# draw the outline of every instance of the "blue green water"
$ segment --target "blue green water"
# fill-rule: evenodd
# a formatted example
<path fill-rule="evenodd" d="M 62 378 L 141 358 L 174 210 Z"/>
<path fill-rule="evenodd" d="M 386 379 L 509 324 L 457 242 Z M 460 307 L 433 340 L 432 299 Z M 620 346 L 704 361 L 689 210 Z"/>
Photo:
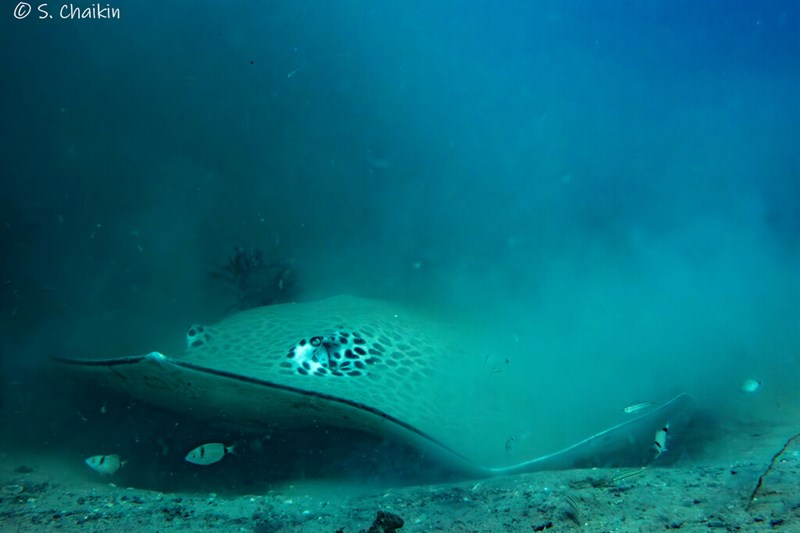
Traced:
<path fill-rule="evenodd" d="M 0 9 L 2 125 L 0 129 L 0 369 L 2 408 L 29 423 L 42 397 L 32 376 L 50 356 L 93 357 L 180 350 L 188 324 L 217 322 L 237 299 L 234 290 L 208 276 L 224 265 L 235 246 L 256 247 L 297 270 L 301 301 L 345 293 L 407 302 L 496 331 L 497 352 L 514 342 L 511 382 L 522 391 L 557 396 L 579 421 L 582 406 L 608 396 L 621 406 L 689 391 L 722 418 L 741 416 L 744 379 L 764 382 L 753 417 L 799 403 L 800 368 L 800 8 L 797 2 L 117 2 L 99 4 L 119 9 L 119 20 L 61 19 L 58 3 L 16 20 L 13 2 Z"/>

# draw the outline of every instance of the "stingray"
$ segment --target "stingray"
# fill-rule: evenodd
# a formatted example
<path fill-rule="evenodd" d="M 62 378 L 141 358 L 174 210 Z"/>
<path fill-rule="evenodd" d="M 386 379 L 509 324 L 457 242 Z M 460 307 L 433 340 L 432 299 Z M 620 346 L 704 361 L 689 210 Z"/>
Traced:
<path fill-rule="evenodd" d="M 455 370 L 477 357 L 470 336 L 419 311 L 393 303 L 351 296 L 339 296 L 313 302 L 259 307 L 231 315 L 214 326 L 192 325 L 186 333 L 186 351 L 170 356 L 157 352 L 127 357 L 100 359 L 56 359 L 78 371 L 78 376 L 103 382 L 146 403 L 212 423 L 218 422 L 255 432 L 278 426 L 295 429 L 326 427 L 352 429 L 407 445 L 446 470 L 471 478 L 545 470 L 641 464 L 653 459 L 654 434 L 668 423 L 672 432 L 687 421 L 694 400 L 684 393 L 647 413 L 587 436 L 582 440 L 538 456 L 486 464 L 486 446 L 503 450 L 508 435 L 495 432 L 491 422 L 498 406 L 470 399 L 474 394 Z M 530 420 L 531 428 L 544 435 L 549 430 Z"/>

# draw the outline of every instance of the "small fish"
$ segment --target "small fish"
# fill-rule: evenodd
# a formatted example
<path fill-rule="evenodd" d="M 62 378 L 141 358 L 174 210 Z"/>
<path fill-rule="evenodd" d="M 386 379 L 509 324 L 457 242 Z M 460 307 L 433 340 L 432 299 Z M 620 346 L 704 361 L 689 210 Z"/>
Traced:
<path fill-rule="evenodd" d="M 664 427 L 658 430 L 655 434 L 653 449 L 655 452 L 655 458 L 659 457 L 663 453 L 667 451 L 667 448 L 665 447 L 669 428 L 669 422 Z"/>
<path fill-rule="evenodd" d="M 496 353 L 490 353 L 485 356 L 484 363 L 489 369 L 489 374 L 497 374 L 503 372 L 510 363 L 509 357 L 508 358 Z"/>
<path fill-rule="evenodd" d="M 186 455 L 185 460 L 194 464 L 206 466 L 220 461 L 225 455 L 234 453 L 234 445 L 227 446 L 221 443 L 206 443 L 192 450 Z"/>
<path fill-rule="evenodd" d="M 582 522 L 582 513 L 580 508 L 577 502 L 571 495 L 567 494 L 564 497 L 569 507 L 567 513 L 579 526 Z"/>
<path fill-rule="evenodd" d="M 514 436 L 509 436 L 505 443 L 505 450 L 507 454 L 511 453 L 513 449 L 515 438 Z"/>
<path fill-rule="evenodd" d="M 655 406 L 655 402 L 650 401 L 635 403 L 624 408 L 623 411 L 626 414 L 632 414 L 647 410 Z"/>
<path fill-rule="evenodd" d="M 747 379 L 742 383 L 741 390 L 744 392 L 750 393 L 754 392 L 760 388 L 762 384 L 761 382 L 756 380 L 751 379 Z"/>
<path fill-rule="evenodd" d="M 125 461 L 121 461 L 119 456 L 115 454 L 110 455 L 96 455 L 85 459 L 85 462 L 88 466 L 102 475 L 113 475 L 120 467 L 124 466 Z"/>
<path fill-rule="evenodd" d="M 613 477 L 613 482 L 618 483 L 624 480 L 642 473 L 645 471 L 646 467 L 642 467 L 638 468 L 625 470 L 621 472 L 617 475 Z"/>

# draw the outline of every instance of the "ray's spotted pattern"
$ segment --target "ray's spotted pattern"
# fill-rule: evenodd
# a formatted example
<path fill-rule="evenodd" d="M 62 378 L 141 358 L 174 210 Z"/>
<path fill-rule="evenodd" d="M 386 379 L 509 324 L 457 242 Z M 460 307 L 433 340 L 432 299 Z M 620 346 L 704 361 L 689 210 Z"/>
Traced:
<path fill-rule="evenodd" d="M 316 336 L 309 339 L 303 339 L 293 346 L 287 355 L 287 360 L 280 365 L 285 368 L 294 369 L 298 374 L 304 375 L 344 377 L 357 377 L 367 375 L 369 366 L 378 363 L 385 352 L 385 348 L 378 342 L 369 343 L 358 331 L 347 332 L 340 327 L 335 332 L 322 336 Z"/>

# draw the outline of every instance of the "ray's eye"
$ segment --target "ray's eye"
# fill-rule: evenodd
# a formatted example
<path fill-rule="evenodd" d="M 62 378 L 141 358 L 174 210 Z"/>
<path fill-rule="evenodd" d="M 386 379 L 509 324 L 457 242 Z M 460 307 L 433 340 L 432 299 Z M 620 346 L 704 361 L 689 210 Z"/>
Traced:
<path fill-rule="evenodd" d="M 321 345 L 324 339 L 320 336 L 315 336 L 317 337 L 312 337 L 309 342 L 312 346 L 317 347 Z"/>

